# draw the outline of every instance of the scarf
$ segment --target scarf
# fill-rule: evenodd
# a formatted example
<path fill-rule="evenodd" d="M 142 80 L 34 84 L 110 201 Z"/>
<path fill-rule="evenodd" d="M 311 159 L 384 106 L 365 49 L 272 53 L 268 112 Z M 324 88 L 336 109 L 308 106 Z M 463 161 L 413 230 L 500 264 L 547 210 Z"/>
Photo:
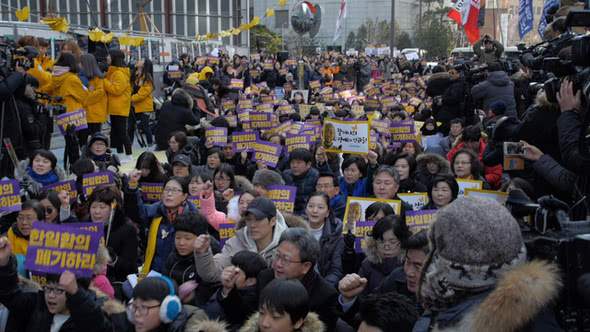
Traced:
<path fill-rule="evenodd" d="M 172 225 L 174 223 L 178 215 L 182 215 L 184 211 L 184 206 L 181 206 L 175 211 L 167 209 L 166 208 L 168 222 L 169 221 Z"/>
<path fill-rule="evenodd" d="M 510 261 L 502 263 L 487 265 L 469 265 L 450 261 L 440 256 L 434 247 L 433 252 L 427 260 L 423 269 L 418 293 L 424 308 L 433 311 L 443 311 L 461 302 L 468 297 L 493 289 L 501 275 L 514 268 L 526 262 L 527 251 L 525 246 L 523 245 L 518 255 Z"/>
<path fill-rule="evenodd" d="M 39 183 L 43 186 L 45 186 L 59 182 L 59 178 L 56 173 L 55 170 L 51 170 L 51 171 L 43 175 L 40 175 L 33 171 L 32 167 L 28 166 L 26 172 L 27 170 L 27 174 L 36 182 Z"/>

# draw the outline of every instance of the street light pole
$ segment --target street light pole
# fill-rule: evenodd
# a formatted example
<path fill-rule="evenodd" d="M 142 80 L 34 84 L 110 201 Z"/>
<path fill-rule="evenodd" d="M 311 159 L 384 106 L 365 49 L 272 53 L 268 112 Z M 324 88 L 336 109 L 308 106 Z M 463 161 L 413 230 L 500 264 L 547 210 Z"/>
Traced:
<path fill-rule="evenodd" d="M 390 51 L 391 57 L 394 57 L 395 53 L 394 54 L 395 36 L 395 0 L 391 0 L 391 19 L 390 38 Z"/>

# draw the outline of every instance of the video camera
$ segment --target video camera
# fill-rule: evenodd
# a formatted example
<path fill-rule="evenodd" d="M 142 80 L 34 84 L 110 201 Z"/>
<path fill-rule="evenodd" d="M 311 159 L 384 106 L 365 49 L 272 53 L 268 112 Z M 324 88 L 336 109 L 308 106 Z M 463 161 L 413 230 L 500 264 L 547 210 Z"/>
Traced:
<path fill-rule="evenodd" d="M 60 96 L 52 96 L 46 93 L 36 92 L 36 99 L 42 101 L 46 101 L 43 103 L 39 103 L 38 108 L 39 113 L 46 114 L 51 117 L 54 115 L 62 114 L 66 112 L 66 105 L 60 104 L 64 99 Z"/>
<path fill-rule="evenodd" d="M 573 82 L 574 93 L 581 91 L 583 96 L 586 101 L 590 101 L 590 56 L 590 35 L 583 35 L 577 34 L 571 31 L 571 27 L 590 27 L 590 10 L 573 10 L 569 12 L 565 22 L 565 27 L 566 31 L 559 36 L 551 40 L 532 46 L 524 52 L 521 58 L 521 62 L 526 66 L 535 70 L 542 70 L 547 74 L 544 84 L 544 88 L 548 101 L 555 103 L 557 102 L 557 93 L 560 89 L 562 79 L 566 77 Z"/>
<path fill-rule="evenodd" d="M 13 42 L 2 40 L 0 43 L 0 74 L 6 77 L 15 70 L 17 66 L 22 68 L 26 71 L 34 66 L 34 60 L 39 54 L 38 50 L 31 46 L 17 47 Z"/>
<path fill-rule="evenodd" d="M 571 210 L 567 204 L 551 196 L 541 197 L 536 203 L 531 201 L 521 190 L 513 190 L 509 195 L 506 206 L 521 224 L 522 231 L 529 257 L 551 261 L 558 265 L 562 273 L 563 289 L 557 306 L 558 310 L 558 318 L 562 327 L 567 331 L 586 331 L 590 323 L 590 309 L 585 305 L 578 288 L 578 281 L 581 276 L 590 272 L 590 221 L 585 220 L 577 221 L 570 221 L 567 211 Z M 528 218 L 528 222 L 524 221 Z"/>

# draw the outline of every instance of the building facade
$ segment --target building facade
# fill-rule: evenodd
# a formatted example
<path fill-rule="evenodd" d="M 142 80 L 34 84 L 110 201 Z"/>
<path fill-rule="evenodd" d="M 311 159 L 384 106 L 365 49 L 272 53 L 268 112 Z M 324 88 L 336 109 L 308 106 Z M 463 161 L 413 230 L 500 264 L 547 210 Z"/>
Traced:
<path fill-rule="evenodd" d="M 391 18 L 391 7 L 393 0 L 347 0 L 347 15 L 340 38 L 333 42 L 334 34 L 336 27 L 336 23 L 339 12 L 340 0 L 312 0 L 312 4 L 319 4 L 322 11 L 322 20 L 320 30 L 315 38 L 320 46 L 324 47 L 337 45 L 342 47 L 346 40 L 347 35 L 352 31 L 356 32 L 359 27 L 368 20 L 379 21 L 385 20 L 389 22 Z M 290 17 L 289 10 L 299 1 L 293 0 L 289 0 L 287 6 L 283 9 L 277 8 L 277 0 L 254 0 L 253 3 L 253 10 L 254 15 L 263 16 L 267 8 L 271 7 L 275 8 L 275 16 L 269 19 L 266 23 L 267 27 L 273 31 L 285 36 L 293 31 L 290 28 Z M 400 30 L 408 32 L 413 38 L 416 28 L 416 18 L 419 14 L 419 0 L 395 0 L 395 20 Z"/>
<path fill-rule="evenodd" d="M 77 27 L 96 26 L 116 31 L 140 31 L 150 33 L 163 34 L 180 38 L 192 39 L 197 35 L 204 35 L 208 33 L 214 33 L 237 26 L 246 21 L 247 13 L 246 0 L 0 0 L 0 21 L 16 21 L 15 10 L 28 6 L 30 10 L 29 22 L 39 22 L 41 17 L 55 15 L 67 18 L 71 26 Z M 243 46 L 247 44 L 247 36 L 243 35 L 219 39 L 225 45 Z"/>

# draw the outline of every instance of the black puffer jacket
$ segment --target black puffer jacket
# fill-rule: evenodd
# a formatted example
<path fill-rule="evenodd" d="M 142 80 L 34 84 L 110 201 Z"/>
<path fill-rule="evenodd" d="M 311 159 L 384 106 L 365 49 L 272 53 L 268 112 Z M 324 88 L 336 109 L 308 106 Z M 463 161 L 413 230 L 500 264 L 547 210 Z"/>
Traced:
<path fill-rule="evenodd" d="M 323 232 L 319 242 L 321 251 L 317 265 L 321 276 L 329 283 L 336 286 L 341 278 L 343 277 L 342 258 L 344 250 L 344 240 L 342 234 L 343 225 L 339 219 L 331 218 L 331 220 L 325 223 L 323 228 Z"/>
<path fill-rule="evenodd" d="M 163 150 L 167 149 L 169 135 L 173 132 L 178 131 L 182 131 L 186 133 L 185 125 L 195 125 L 199 124 L 199 119 L 193 112 L 193 101 L 190 95 L 182 89 L 177 89 L 173 94 L 170 102 L 165 102 L 160 111 L 157 126 L 155 133 L 156 141 L 158 150 Z"/>
<path fill-rule="evenodd" d="M 131 221 L 124 216 L 122 212 L 116 212 L 114 218 L 110 236 L 107 245 L 112 262 L 108 270 L 108 278 L 112 281 L 126 281 L 127 275 L 137 273 L 137 265 L 138 231 Z M 105 227 L 105 236 L 108 229 L 109 228 Z"/>
<path fill-rule="evenodd" d="M 54 316 L 48 311 L 43 291 L 31 292 L 25 292 L 17 285 L 18 279 L 16 268 L 16 259 L 12 256 L 7 266 L 0 267 L 0 301 L 11 313 L 9 328 L 8 332 L 29 332 L 50 331 Z M 102 310 L 94 295 L 80 287 L 74 295 L 67 295 L 66 305 L 70 312 L 70 316 L 59 330 L 61 332 L 107 332 L 112 330 L 110 322 Z"/>
<path fill-rule="evenodd" d="M 417 168 L 414 176 L 415 180 L 421 183 L 428 188 L 432 187 L 432 182 L 437 175 L 441 174 L 445 174 L 452 175 L 449 161 L 443 157 L 439 155 L 430 153 L 422 153 L 417 158 Z M 435 174 L 430 173 L 427 168 L 428 163 L 435 163 L 438 167 L 438 172 Z"/>

